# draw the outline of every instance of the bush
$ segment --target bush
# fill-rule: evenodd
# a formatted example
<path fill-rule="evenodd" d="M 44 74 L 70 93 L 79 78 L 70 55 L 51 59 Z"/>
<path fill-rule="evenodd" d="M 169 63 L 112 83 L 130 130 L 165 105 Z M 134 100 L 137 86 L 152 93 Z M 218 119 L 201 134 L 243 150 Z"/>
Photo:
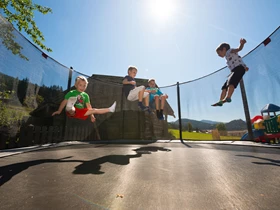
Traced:
<path fill-rule="evenodd" d="M 212 130 L 212 139 L 215 140 L 220 140 L 220 135 L 218 130 L 216 129 L 214 130 Z"/>
<path fill-rule="evenodd" d="M 22 120 L 23 116 L 27 115 L 26 114 L 24 111 L 18 110 L 8 109 L 6 105 L 1 100 L 0 102 L 0 126 L 6 126 L 10 127 L 12 125 L 18 124 L 19 121 Z"/>

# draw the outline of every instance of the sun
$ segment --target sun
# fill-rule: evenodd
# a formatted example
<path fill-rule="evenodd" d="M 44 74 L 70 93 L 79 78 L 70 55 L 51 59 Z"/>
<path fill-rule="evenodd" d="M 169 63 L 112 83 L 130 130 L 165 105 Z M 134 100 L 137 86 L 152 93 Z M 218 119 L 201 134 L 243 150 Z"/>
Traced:
<path fill-rule="evenodd" d="M 161 21 L 166 21 L 170 19 L 174 15 L 175 11 L 175 0 L 150 0 L 149 3 L 149 9 L 151 14 L 156 20 Z"/>

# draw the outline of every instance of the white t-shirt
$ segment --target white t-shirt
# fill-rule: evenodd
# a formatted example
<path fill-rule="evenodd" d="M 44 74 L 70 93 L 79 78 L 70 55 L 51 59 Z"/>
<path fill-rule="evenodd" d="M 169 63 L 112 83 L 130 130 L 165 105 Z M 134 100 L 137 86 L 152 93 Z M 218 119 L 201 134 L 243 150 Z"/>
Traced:
<path fill-rule="evenodd" d="M 225 56 L 227 61 L 227 65 L 231 71 L 236 67 L 240 65 L 244 66 L 245 70 L 247 68 L 245 64 L 242 60 L 241 56 L 238 55 L 238 53 L 231 53 L 231 52 L 233 49 L 232 48 L 228 50 L 227 51 Z"/>

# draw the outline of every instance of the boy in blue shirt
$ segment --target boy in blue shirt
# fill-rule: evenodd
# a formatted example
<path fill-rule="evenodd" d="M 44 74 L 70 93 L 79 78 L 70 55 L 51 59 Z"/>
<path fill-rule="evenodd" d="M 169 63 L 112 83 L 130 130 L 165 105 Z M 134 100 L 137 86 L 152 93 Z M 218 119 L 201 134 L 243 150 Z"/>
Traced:
<path fill-rule="evenodd" d="M 150 96 L 150 103 L 154 101 L 155 102 L 157 118 L 160 120 L 162 120 L 164 119 L 163 115 L 163 111 L 166 99 L 168 98 L 168 96 L 167 94 L 163 94 L 156 86 L 155 79 L 151 78 L 153 79 L 149 79 L 148 82 L 149 87 L 146 88 L 146 92 L 148 92 Z"/>

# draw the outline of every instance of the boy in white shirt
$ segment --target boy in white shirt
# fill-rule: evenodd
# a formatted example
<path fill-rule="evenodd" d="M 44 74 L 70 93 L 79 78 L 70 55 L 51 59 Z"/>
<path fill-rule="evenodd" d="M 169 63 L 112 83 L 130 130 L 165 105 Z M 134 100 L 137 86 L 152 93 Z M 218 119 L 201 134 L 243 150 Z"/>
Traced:
<path fill-rule="evenodd" d="M 244 38 L 240 39 L 240 44 L 238 48 L 236 49 L 232 48 L 231 49 L 229 44 L 225 43 L 220 44 L 216 50 L 217 54 L 221 57 L 225 57 L 227 61 L 227 65 L 231 72 L 227 80 L 222 87 L 222 92 L 220 97 L 220 101 L 218 103 L 211 105 L 214 106 L 221 106 L 226 102 L 231 102 L 231 97 L 235 89 L 238 85 L 246 71 L 248 71 L 249 68 L 245 65 L 241 58 L 238 54 L 238 52 L 242 50 L 246 41 Z"/>

